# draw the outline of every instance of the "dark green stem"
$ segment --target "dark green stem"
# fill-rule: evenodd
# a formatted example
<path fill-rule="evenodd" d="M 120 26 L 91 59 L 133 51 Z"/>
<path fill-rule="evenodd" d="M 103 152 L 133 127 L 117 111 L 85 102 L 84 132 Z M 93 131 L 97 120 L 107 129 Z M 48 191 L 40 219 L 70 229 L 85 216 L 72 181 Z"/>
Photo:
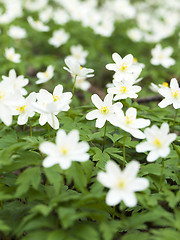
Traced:
<path fill-rule="evenodd" d="M 75 77 L 72 91 L 72 99 L 74 95 L 76 80 L 77 80 L 77 75 L 75 75 Z"/>
<path fill-rule="evenodd" d="M 50 129 L 49 124 L 47 125 L 48 129 L 48 138 L 50 141 Z"/>
<path fill-rule="evenodd" d="M 161 171 L 160 184 L 160 191 L 162 191 L 163 184 L 163 180 L 164 166 L 164 158 L 162 158 L 162 164 Z"/>
<path fill-rule="evenodd" d="M 106 131 L 107 121 L 105 122 L 104 131 L 103 144 L 102 149 L 102 153 L 104 151 L 105 139 Z"/>

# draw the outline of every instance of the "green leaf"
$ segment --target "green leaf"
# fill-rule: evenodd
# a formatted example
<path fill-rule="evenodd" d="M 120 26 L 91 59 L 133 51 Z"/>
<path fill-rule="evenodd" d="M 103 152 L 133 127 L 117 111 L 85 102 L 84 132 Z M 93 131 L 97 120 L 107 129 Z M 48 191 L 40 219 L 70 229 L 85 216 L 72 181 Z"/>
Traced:
<path fill-rule="evenodd" d="M 39 167 L 32 167 L 34 168 L 29 168 L 22 172 L 17 179 L 16 184 L 19 185 L 16 192 L 16 196 L 18 197 L 22 195 L 28 191 L 28 190 L 31 186 L 31 184 L 34 189 L 38 189 L 39 183 L 40 185 L 41 176 Z"/>

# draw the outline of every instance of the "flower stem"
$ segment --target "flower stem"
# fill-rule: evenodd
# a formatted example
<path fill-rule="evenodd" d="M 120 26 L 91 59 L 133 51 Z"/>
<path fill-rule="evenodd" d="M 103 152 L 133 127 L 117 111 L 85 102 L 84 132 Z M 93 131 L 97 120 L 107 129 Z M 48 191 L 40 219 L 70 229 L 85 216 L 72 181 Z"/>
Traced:
<path fill-rule="evenodd" d="M 106 131 L 107 121 L 105 122 L 104 131 L 103 143 L 102 148 L 102 153 L 104 151 L 105 139 Z"/>
<path fill-rule="evenodd" d="M 77 75 L 75 75 L 73 87 L 72 92 L 72 99 L 74 95 L 76 81 L 77 79 Z"/>
<path fill-rule="evenodd" d="M 160 191 L 162 191 L 163 181 L 164 165 L 164 158 L 162 158 L 162 164 L 161 171 L 160 184 Z"/>
<path fill-rule="evenodd" d="M 29 122 L 30 132 L 30 136 L 32 136 L 32 125 L 30 120 L 29 118 Z"/>
<path fill-rule="evenodd" d="M 49 124 L 47 125 L 48 129 L 48 138 L 50 141 L 50 129 Z"/>
<path fill-rule="evenodd" d="M 115 218 L 115 205 L 113 208 L 113 212 L 112 217 L 114 221 Z"/>
<path fill-rule="evenodd" d="M 177 108 L 175 114 L 174 118 L 173 127 L 173 132 L 174 130 L 175 124 L 178 112 L 178 110 Z"/>
<path fill-rule="evenodd" d="M 124 159 L 126 159 L 125 152 L 126 149 L 125 148 L 126 136 L 124 136 L 123 139 L 123 168 L 124 170 L 126 160 Z"/>

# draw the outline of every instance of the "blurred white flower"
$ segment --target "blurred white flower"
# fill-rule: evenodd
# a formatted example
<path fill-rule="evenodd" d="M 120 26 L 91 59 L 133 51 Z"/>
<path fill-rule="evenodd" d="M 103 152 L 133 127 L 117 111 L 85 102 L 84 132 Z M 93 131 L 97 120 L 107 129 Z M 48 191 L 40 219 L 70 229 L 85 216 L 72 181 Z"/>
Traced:
<path fill-rule="evenodd" d="M 164 108 L 169 105 L 173 104 L 173 106 L 175 109 L 179 109 L 180 107 L 180 90 L 178 82 L 176 79 L 177 78 L 172 78 L 170 82 L 170 89 L 169 87 L 161 88 L 157 91 L 165 98 L 158 104 L 159 107 Z"/>
<path fill-rule="evenodd" d="M 136 146 L 136 151 L 139 152 L 143 152 L 150 151 L 150 152 L 147 157 L 147 161 L 149 162 L 153 162 L 154 161 L 160 157 L 164 158 L 168 156 L 170 152 L 170 150 L 169 145 L 176 139 L 176 135 L 175 133 L 169 134 L 169 126 L 167 123 L 163 123 L 159 129 L 156 125 L 154 125 L 150 128 L 146 128 L 144 132 L 144 133 L 146 137 L 147 141 L 141 143 Z"/>
<path fill-rule="evenodd" d="M 131 107 L 127 110 L 125 116 L 124 113 L 120 108 L 115 107 L 116 118 L 114 119 L 113 120 L 112 124 L 118 127 L 119 127 L 125 131 L 130 133 L 133 137 L 140 139 L 144 139 L 145 138 L 145 134 L 141 131 L 140 132 L 139 128 L 144 128 L 150 125 L 150 120 L 141 118 L 136 119 L 137 114 L 137 110 L 135 108 Z"/>
<path fill-rule="evenodd" d="M 96 127 L 101 128 L 103 127 L 106 121 L 108 121 L 112 124 L 117 121 L 116 120 L 117 116 L 115 114 L 115 107 L 118 107 L 120 110 L 123 106 L 122 103 L 118 102 L 119 103 L 112 104 L 113 94 L 107 94 L 104 99 L 104 101 L 103 102 L 97 94 L 93 94 L 91 97 L 91 99 L 93 103 L 97 108 L 97 109 L 90 112 L 86 115 L 86 119 L 88 120 L 92 120 L 97 118 L 96 123 Z"/>
<path fill-rule="evenodd" d="M 80 45 L 76 45 L 78 46 L 71 46 L 70 50 L 71 54 L 71 55 L 67 57 L 71 57 L 75 59 L 79 62 L 80 65 L 84 65 L 86 62 L 86 58 L 88 54 L 88 51 L 84 50 L 82 46 Z"/>
<path fill-rule="evenodd" d="M 15 53 L 15 49 L 12 47 L 10 48 L 6 48 L 5 51 L 5 56 L 8 60 L 13 62 L 15 63 L 19 63 L 22 61 L 20 59 L 21 55 L 17 53 Z"/>
<path fill-rule="evenodd" d="M 109 70 L 115 71 L 114 77 L 116 80 L 117 81 L 121 81 L 124 79 L 135 80 L 140 74 L 142 70 L 142 67 L 133 64 L 133 56 L 130 54 L 126 55 L 122 60 L 121 56 L 117 53 L 113 53 L 112 57 L 115 63 L 105 65 L 107 66 L 105 67 Z"/>
<path fill-rule="evenodd" d="M 39 20 L 37 20 L 35 21 L 30 15 L 27 19 L 28 22 L 33 29 L 38 31 L 41 32 L 45 32 L 49 31 L 49 26 L 44 25 L 44 23 Z"/>
<path fill-rule="evenodd" d="M 57 48 L 66 43 L 70 36 L 69 34 L 62 29 L 58 30 L 53 32 L 53 36 L 48 40 L 50 41 L 48 41 L 50 45 L 52 45 L 56 48 Z"/>
<path fill-rule="evenodd" d="M 78 76 L 78 77 L 89 78 L 87 77 L 92 77 L 95 75 L 91 73 L 95 72 L 94 71 L 93 69 L 85 68 L 86 67 L 81 67 L 79 63 L 76 59 L 70 57 L 66 57 L 65 60 L 65 65 L 66 63 L 67 67 L 62 67 L 66 70 L 71 73 L 72 77 L 74 77 L 74 78 Z"/>
<path fill-rule="evenodd" d="M 53 15 L 53 17 L 52 17 L 55 23 L 58 24 L 63 25 L 69 21 L 70 19 L 69 15 L 68 14 L 65 10 L 61 9 L 56 9 L 58 10 L 54 10 Z"/>
<path fill-rule="evenodd" d="M 161 65 L 166 68 L 168 68 L 173 65 L 175 64 L 175 60 L 174 59 L 170 57 L 172 55 L 173 49 L 172 47 L 167 47 L 163 49 L 162 50 L 162 46 L 159 44 L 157 44 L 154 49 L 153 48 L 151 52 L 152 54 L 151 64 L 156 65 Z"/>
<path fill-rule="evenodd" d="M 158 89 L 167 88 L 168 87 L 168 83 L 166 82 L 161 83 L 163 84 L 159 84 L 157 85 L 153 83 L 152 82 L 149 87 L 153 92 L 157 92 L 160 90 Z"/>
<path fill-rule="evenodd" d="M 8 31 L 8 35 L 13 38 L 16 39 L 22 39 L 27 37 L 27 35 L 26 30 L 18 26 L 13 25 L 12 27 L 11 25 Z"/>
<path fill-rule="evenodd" d="M 133 160 L 125 166 L 127 167 L 122 171 L 116 163 L 112 161 L 108 161 L 105 168 L 106 168 L 106 172 L 99 172 L 97 176 L 98 181 L 103 185 L 108 188 L 110 188 L 109 192 L 107 193 L 106 200 L 106 204 L 112 206 L 114 206 L 118 204 L 122 201 L 124 202 L 127 207 L 132 207 L 136 206 L 137 202 L 134 192 L 138 191 L 142 191 L 146 189 L 149 185 L 149 181 L 145 178 L 141 178 L 137 177 L 136 176 L 139 170 L 140 165 L 137 161 Z"/>
<path fill-rule="evenodd" d="M 12 69 L 9 71 L 9 75 L 8 77 L 3 75 L 2 77 L 3 81 L 5 81 L 9 87 L 9 90 L 13 91 L 11 92 L 16 92 L 14 91 L 18 90 L 20 91 L 22 95 L 26 95 L 27 93 L 27 92 L 24 88 L 29 82 L 29 80 L 22 75 L 18 76 L 17 77 L 16 73 L 14 69 Z"/>
<path fill-rule="evenodd" d="M 76 80 L 75 87 L 80 89 L 84 91 L 86 91 L 91 87 L 91 83 L 90 82 L 85 79 L 87 78 L 77 76 Z M 73 83 L 75 79 L 73 77 Z"/>
<path fill-rule="evenodd" d="M 54 75 L 54 67 L 51 65 L 49 65 L 46 70 L 45 72 L 38 72 L 37 75 L 38 81 L 37 79 L 36 84 L 39 84 L 44 83 L 50 80 Z"/>
<path fill-rule="evenodd" d="M 86 152 L 89 150 L 89 146 L 87 142 L 83 142 L 83 141 L 79 142 L 79 134 L 78 130 L 73 130 L 66 135 L 66 132 L 62 129 L 60 129 L 57 133 L 56 139 L 56 143 L 46 142 L 42 143 L 39 147 L 40 151 L 48 155 L 44 160 L 43 162 L 43 166 L 48 168 L 56 164 L 59 164 L 62 169 L 68 169 L 71 165 L 72 161 L 76 161 L 83 162 L 88 160 L 90 155 Z"/>

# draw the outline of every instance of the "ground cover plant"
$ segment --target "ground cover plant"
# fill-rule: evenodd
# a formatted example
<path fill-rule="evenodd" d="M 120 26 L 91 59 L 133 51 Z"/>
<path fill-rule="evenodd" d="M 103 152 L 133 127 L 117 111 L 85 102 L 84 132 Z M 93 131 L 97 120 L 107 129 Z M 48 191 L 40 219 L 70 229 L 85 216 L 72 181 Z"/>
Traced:
<path fill-rule="evenodd" d="M 180 106 L 180 66 L 179 51 L 180 45 L 179 22 L 180 2 L 176 0 L 171 1 L 149 0 L 142 1 L 118 0 L 12 0 L 0 0 L 0 42 L 1 46 L 0 63 L 1 80 L 0 85 L 0 239 L 5 240 L 65 240 L 129 240 L 137 238 L 141 240 L 180 240 L 180 146 L 179 127 L 180 116 L 178 110 Z"/>

